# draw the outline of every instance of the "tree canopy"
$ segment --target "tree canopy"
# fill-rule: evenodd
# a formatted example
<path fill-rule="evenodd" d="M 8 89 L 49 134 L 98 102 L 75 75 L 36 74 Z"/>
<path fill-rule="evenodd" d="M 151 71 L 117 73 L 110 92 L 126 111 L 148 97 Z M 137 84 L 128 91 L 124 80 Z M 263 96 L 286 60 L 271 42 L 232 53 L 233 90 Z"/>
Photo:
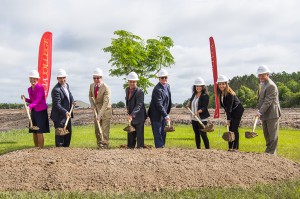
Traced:
<path fill-rule="evenodd" d="M 108 63 L 112 64 L 112 69 L 109 70 L 111 76 L 127 76 L 131 72 L 136 72 L 139 77 L 138 86 L 142 88 L 145 93 L 147 93 L 147 88 L 153 86 L 149 79 L 156 78 L 156 73 L 163 67 L 169 67 L 175 63 L 174 58 L 170 52 L 170 48 L 173 47 L 173 42 L 171 38 L 166 36 L 158 36 L 158 39 L 149 39 L 145 42 L 142 38 L 127 31 L 123 30 L 118 30 L 113 33 L 119 37 L 117 38 L 112 38 L 111 45 L 102 49 L 104 50 L 102 51 L 111 53 L 111 57 Z M 125 80 L 124 88 L 127 86 L 127 82 Z"/>
<path fill-rule="evenodd" d="M 300 72 L 294 72 L 289 74 L 284 71 L 281 73 L 270 73 L 270 77 L 276 84 L 278 88 L 279 94 L 279 98 L 281 107 L 286 108 L 293 108 L 300 107 L 300 83 L 296 83 L 300 81 Z M 251 108 L 256 108 L 257 104 L 258 86 L 259 82 L 257 76 L 253 75 L 236 76 L 232 78 L 229 82 L 230 87 L 234 90 L 241 101 L 244 107 Z M 214 98 L 213 85 L 208 85 L 208 89 L 210 94 L 210 100 L 209 107 L 214 107 Z"/>

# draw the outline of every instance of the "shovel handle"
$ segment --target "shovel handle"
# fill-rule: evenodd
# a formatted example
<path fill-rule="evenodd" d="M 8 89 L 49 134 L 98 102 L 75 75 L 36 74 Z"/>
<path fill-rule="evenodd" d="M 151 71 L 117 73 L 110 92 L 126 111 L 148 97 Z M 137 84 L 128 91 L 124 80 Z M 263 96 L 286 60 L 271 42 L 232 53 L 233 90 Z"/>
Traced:
<path fill-rule="evenodd" d="M 169 119 L 167 122 L 167 126 L 171 126 L 170 121 Z"/>
<path fill-rule="evenodd" d="M 228 133 L 229 131 L 229 125 L 226 125 L 227 131 Z"/>
<path fill-rule="evenodd" d="M 25 107 L 28 118 L 30 123 L 30 127 L 32 127 L 33 126 L 31 116 L 29 112 L 28 107 L 25 100 L 25 97 L 22 97 L 23 103 L 24 103 L 24 107 Z"/>
<path fill-rule="evenodd" d="M 189 111 L 196 119 L 200 124 L 201 126 L 205 128 L 205 126 L 198 117 L 195 113 L 193 113 L 189 107 L 186 107 Z"/>
<path fill-rule="evenodd" d="M 66 129 L 68 122 L 70 118 L 70 116 L 68 116 L 66 120 L 64 128 Z M 72 104 L 71 108 L 69 113 L 71 114 L 73 110 L 74 106 L 74 104 Z"/>
<path fill-rule="evenodd" d="M 258 119 L 258 115 L 257 117 L 256 115 L 253 128 L 252 132 L 256 131 L 255 130 Z"/>
<path fill-rule="evenodd" d="M 93 111 L 94 110 L 95 117 L 97 124 L 100 134 L 102 142 L 104 140 L 102 131 L 100 123 L 98 119 L 96 118 L 98 117 L 96 103 L 94 97 L 90 97 L 90 99 L 94 107 Z"/>
<path fill-rule="evenodd" d="M 97 110 L 96 101 L 95 103 L 95 98 L 94 97 L 90 97 L 90 101 L 91 101 L 95 109 Z"/>

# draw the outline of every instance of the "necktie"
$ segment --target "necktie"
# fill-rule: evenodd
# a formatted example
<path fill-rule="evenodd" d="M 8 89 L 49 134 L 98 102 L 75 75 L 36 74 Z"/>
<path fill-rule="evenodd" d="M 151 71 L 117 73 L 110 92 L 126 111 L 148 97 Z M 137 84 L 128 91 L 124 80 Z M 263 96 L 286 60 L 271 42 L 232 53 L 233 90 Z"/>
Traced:
<path fill-rule="evenodd" d="M 98 89 L 99 91 L 98 86 L 95 86 L 94 92 L 95 98 L 96 100 L 98 93 Z"/>

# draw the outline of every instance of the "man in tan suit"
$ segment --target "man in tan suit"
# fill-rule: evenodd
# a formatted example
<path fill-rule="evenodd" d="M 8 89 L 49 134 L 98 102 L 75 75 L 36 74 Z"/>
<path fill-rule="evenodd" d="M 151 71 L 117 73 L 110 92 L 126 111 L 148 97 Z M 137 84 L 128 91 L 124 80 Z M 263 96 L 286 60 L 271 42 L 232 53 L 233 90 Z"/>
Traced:
<path fill-rule="evenodd" d="M 277 149 L 279 129 L 279 118 L 281 115 L 279 100 L 279 96 L 278 89 L 276 85 L 269 77 L 270 71 L 267 66 L 262 65 L 258 67 L 257 72 L 260 83 L 260 86 L 258 98 L 258 111 L 257 115 L 259 116 L 262 121 L 263 130 L 266 143 L 266 149 L 264 153 L 277 154 Z"/>
<path fill-rule="evenodd" d="M 103 133 L 104 141 L 109 142 L 110 124 L 112 116 L 112 112 L 110 98 L 110 90 L 106 84 L 102 81 L 103 73 L 101 69 L 97 67 L 93 73 L 93 79 L 94 83 L 90 84 L 89 95 L 90 102 L 92 108 L 96 108 L 97 112 L 98 116 L 97 120 L 100 121 L 101 128 Z M 100 141 L 101 141 L 100 132 L 96 122 L 95 120 L 95 132 L 97 140 L 97 144 L 99 148 L 108 148 L 108 143 L 105 147 Z M 91 97 L 95 98 L 96 107 L 95 107 Z"/>

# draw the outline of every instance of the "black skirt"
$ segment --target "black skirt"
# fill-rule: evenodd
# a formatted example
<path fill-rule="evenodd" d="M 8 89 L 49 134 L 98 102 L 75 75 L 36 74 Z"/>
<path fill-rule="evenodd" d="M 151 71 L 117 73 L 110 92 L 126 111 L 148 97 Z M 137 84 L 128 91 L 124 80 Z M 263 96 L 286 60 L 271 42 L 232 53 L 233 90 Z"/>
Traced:
<path fill-rule="evenodd" d="M 34 107 L 31 112 L 31 117 L 33 125 L 39 127 L 39 130 L 33 130 L 29 129 L 29 133 L 48 133 L 50 132 L 49 121 L 47 109 L 40 111 L 36 111 L 35 112 Z"/>

